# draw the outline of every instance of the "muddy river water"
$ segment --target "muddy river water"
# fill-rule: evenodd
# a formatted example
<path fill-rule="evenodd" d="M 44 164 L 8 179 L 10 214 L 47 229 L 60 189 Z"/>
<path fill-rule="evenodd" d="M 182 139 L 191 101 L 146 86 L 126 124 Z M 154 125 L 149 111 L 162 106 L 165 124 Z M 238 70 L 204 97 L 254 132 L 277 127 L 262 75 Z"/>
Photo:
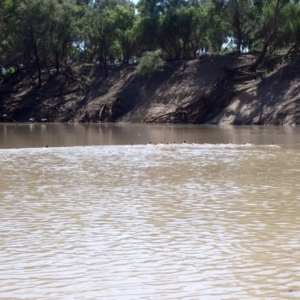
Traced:
<path fill-rule="evenodd" d="M 2 124 L 0 131 L 0 299 L 206 299 L 300 299 L 300 129 L 279 127 L 247 127 L 112 125 L 72 125 L 30 124 L 20 125 Z"/>

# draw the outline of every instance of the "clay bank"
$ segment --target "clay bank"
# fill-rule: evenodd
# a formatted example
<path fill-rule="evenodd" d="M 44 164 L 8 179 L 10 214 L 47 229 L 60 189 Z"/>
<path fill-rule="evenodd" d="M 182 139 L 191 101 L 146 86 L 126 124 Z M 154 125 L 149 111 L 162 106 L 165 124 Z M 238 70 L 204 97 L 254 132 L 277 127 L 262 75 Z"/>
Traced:
<path fill-rule="evenodd" d="M 113 65 L 109 67 L 109 75 L 105 77 L 100 67 L 89 64 L 80 64 L 65 68 L 60 74 L 56 74 L 51 70 L 44 70 L 43 75 L 43 86 L 38 89 L 34 87 L 35 77 L 26 75 L 22 70 L 12 75 L 10 79 L 0 85 L 0 122 L 27 122 L 31 121 L 64 122 L 85 122 L 162 123 L 225 124 L 240 125 L 300 125 L 300 73 L 300 58 L 295 57 L 285 62 L 268 61 L 255 73 L 244 72 L 242 66 L 251 64 L 255 59 L 255 55 L 248 54 L 239 57 L 234 55 L 212 55 L 193 60 L 168 62 L 163 69 L 147 76 L 137 76 L 136 71 L 136 66 Z"/>

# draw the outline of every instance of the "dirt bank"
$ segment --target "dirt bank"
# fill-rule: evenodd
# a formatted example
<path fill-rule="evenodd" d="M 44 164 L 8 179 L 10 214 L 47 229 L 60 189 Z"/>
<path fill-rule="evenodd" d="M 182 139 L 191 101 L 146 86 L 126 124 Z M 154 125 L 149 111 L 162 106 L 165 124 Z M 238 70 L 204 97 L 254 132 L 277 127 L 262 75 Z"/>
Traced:
<path fill-rule="evenodd" d="M 106 79 L 98 66 L 80 65 L 68 69 L 58 75 L 48 71 L 43 72 L 44 82 L 41 89 L 37 90 L 34 86 L 34 80 L 21 71 L 0 87 L 0 121 L 28 122 L 28 120 L 54 122 L 135 122 L 172 123 L 253 124 L 263 124 L 286 125 L 300 124 L 300 109 L 298 105 L 300 101 L 300 59 L 296 58 L 275 67 L 273 71 L 261 70 L 258 76 L 246 75 L 230 76 L 229 70 L 252 62 L 256 57 L 249 55 L 239 57 L 232 55 L 225 56 L 211 56 L 191 61 L 169 62 L 161 72 L 156 72 L 150 76 L 140 77 L 135 74 L 135 66 L 110 66 L 109 75 Z"/>

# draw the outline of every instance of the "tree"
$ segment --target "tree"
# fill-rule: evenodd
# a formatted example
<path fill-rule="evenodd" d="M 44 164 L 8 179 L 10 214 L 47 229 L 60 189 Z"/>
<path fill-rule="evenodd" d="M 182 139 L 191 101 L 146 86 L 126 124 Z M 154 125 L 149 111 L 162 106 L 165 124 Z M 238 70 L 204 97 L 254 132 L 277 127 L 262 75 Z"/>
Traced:
<path fill-rule="evenodd" d="M 91 10 L 87 16 L 88 20 L 87 36 L 88 40 L 87 43 L 89 46 L 94 48 L 92 55 L 92 59 L 95 56 L 100 62 L 101 66 L 103 66 L 106 77 L 107 75 L 108 77 L 107 60 L 110 55 L 110 51 L 115 41 L 113 22 L 112 15 L 112 10 L 106 9 L 100 11 L 95 9 L 96 10 Z"/>
<path fill-rule="evenodd" d="M 274 54 L 284 50 L 289 57 L 300 52 L 300 7 L 299 0 L 140 0 L 136 6 L 128 0 L 0 0 L 0 76 L 4 81 L 5 75 L 5 70 L 18 70 L 21 66 L 26 68 L 37 88 L 41 87 L 43 81 L 42 70 L 47 68 L 50 74 L 54 66 L 58 74 L 62 65 L 66 65 L 71 60 L 80 58 L 99 62 L 108 76 L 107 60 L 122 59 L 123 63 L 128 63 L 129 59 L 134 56 L 141 57 L 145 52 L 156 53 L 157 48 L 162 50 L 161 55 L 166 59 L 181 59 L 185 57 L 195 57 L 197 52 L 220 52 L 228 39 L 232 39 L 239 53 L 244 48 L 262 50 L 251 67 L 247 66 L 248 70 L 256 71 L 267 53 Z M 36 84 L 36 74 L 38 79 Z"/>
<path fill-rule="evenodd" d="M 169 58 L 175 59 L 179 59 L 185 56 L 195 56 L 197 51 L 201 46 L 201 39 L 204 34 L 203 21 L 204 17 L 200 9 L 193 7 L 187 7 L 183 6 L 174 10 L 168 10 L 165 14 L 161 16 L 160 23 L 158 39 L 160 47 L 166 52 Z"/>
<path fill-rule="evenodd" d="M 70 1 L 65 1 L 60 4 L 57 2 L 54 3 L 52 11 L 52 15 L 49 21 L 47 34 L 46 38 L 51 58 L 53 55 L 54 64 L 56 68 L 56 72 L 59 73 L 60 67 L 61 62 L 65 60 L 68 56 L 68 48 L 73 47 L 74 38 L 76 23 L 75 17 L 79 9 Z"/>
<path fill-rule="evenodd" d="M 294 1 L 296 2 L 291 5 L 290 4 L 288 18 L 289 22 L 288 23 L 290 36 L 288 37 L 290 38 L 287 44 L 288 44 L 289 48 L 287 53 L 287 57 L 300 53 L 300 6 L 298 1 Z"/>
<path fill-rule="evenodd" d="M 240 54 L 242 45 L 247 46 L 245 42 L 248 36 L 253 33 L 253 30 L 256 30 L 257 25 L 260 18 L 261 13 L 260 9 L 260 5 L 254 1 L 250 0 L 213 0 L 214 8 L 216 15 L 228 26 L 231 31 L 235 41 L 236 47 L 238 54 Z"/>
<path fill-rule="evenodd" d="M 115 37 L 119 44 L 122 52 L 122 57 L 123 63 L 128 63 L 130 58 L 133 54 L 135 48 L 136 40 L 135 31 L 135 27 L 136 17 L 134 9 L 130 6 L 119 5 L 111 11 L 112 25 L 114 29 L 114 33 Z"/>
<path fill-rule="evenodd" d="M 284 18 L 285 13 L 284 12 L 287 8 L 290 3 L 290 0 L 265 0 L 264 5 L 262 9 L 263 14 L 262 21 L 262 25 L 260 31 L 261 38 L 263 39 L 263 45 L 262 50 L 260 54 L 252 65 L 250 70 L 255 72 L 262 62 L 268 50 L 269 46 L 273 40 L 279 29 L 282 24 L 286 21 Z"/>
<path fill-rule="evenodd" d="M 28 1 L 21 3 L 17 10 L 17 17 L 14 21 L 14 25 L 15 33 L 18 39 L 24 48 L 28 50 L 28 56 L 27 61 L 28 65 L 31 64 L 31 57 L 35 60 L 35 65 L 38 75 L 38 88 L 40 88 L 42 83 L 41 68 L 41 63 L 40 54 L 45 48 L 44 38 L 47 34 L 49 27 L 49 20 L 51 17 L 50 11 L 55 8 L 56 0 L 50 0 L 46 2 L 41 0 L 28 0 Z"/>
<path fill-rule="evenodd" d="M 12 28 L 12 24 L 16 14 L 17 4 L 15 1 L 8 0 L 0 1 L 0 61 L 1 77 L 4 79 L 3 73 L 2 72 L 3 68 L 8 68 L 11 66 L 16 66 L 18 65 L 17 61 L 20 56 L 20 52 L 15 49 L 20 48 L 16 39 L 13 35 Z M 22 46 L 21 49 L 22 51 Z"/>

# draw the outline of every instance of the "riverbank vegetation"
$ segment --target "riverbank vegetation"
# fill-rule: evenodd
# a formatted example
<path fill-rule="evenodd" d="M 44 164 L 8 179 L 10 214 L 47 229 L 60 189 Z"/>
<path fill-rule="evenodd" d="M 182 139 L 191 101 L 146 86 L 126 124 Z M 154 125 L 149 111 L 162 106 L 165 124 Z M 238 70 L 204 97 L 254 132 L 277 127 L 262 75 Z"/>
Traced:
<path fill-rule="evenodd" d="M 258 54 L 256 59 L 248 69 L 253 72 L 257 70 L 266 55 L 279 56 L 283 59 L 300 53 L 300 3 L 296 0 L 140 0 L 136 5 L 132 2 L 124 0 L 1 0 L 0 5 L 0 75 L 2 80 L 6 80 L 13 72 L 23 68 L 33 77 L 36 72 L 38 81 L 32 80 L 36 88 L 40 88 L 43 82 L 42 70 L 46 69 L 50 76 L 53 68 L 57 74 L 78 61 L 100 65 L 107 77 L 107 64 L 138 62 L 143 53 L 160 49 L 162 58 L 166 61 L 193 58 L 204 53 L 225 53 L 235 51 L 236 55 L 255 50 Z"/>
<path fill-rule="evenodd" d="M 124 0 L 1 0 L 0 5 L 0 121 L 16 121 L 41 120 L 71 122 L 149 122 L 196 123 L 219 122 L 216 117 L 237 99 L 241 101 L 253 101 L 253 115 L 245 117 L 250 110 L 248 106 L 239 118 L 224 120 L 236 124 L 284 124 L 279 118 L 280 110 L 271 118 L 265 119 L 260 106 L 276 96 L 281 91 L 287 94 L 281 100 L 297 102 L 289 87 L 293 85 L 296 90 L 300 49 L 300 0 L 141 0 L 136 3 Z M 240 108 L 234 107 L 225 114 L 234 116 Z M 275 95 L 271 86 L 274 81 L 279 90 Z M 290 115 L 290 109 L 284 108 L 284 116 Z M 287 122 L 298 124 L 296 117 Z M 277 108 L 283 105 L 276 102 Z M 261 100 L 256 102 L 258 95 Z M 268 82 L 268 89 L 264 89 Z"/>

